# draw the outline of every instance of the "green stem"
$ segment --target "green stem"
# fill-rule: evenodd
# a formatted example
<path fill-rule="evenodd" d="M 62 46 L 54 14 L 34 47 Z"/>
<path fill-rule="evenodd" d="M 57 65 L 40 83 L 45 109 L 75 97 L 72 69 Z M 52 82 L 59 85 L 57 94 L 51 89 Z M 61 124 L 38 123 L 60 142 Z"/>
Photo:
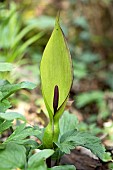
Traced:
<path fill-rule="evenodd" d="M 53 127 L 54 129 L 53 125 L 53 121 L 51 122 L 49 122 L 49 123 L 45 129 L 44 135 L 43 138 L 43 147 L 46 149 L 52 149 L 53 147 Z"/>

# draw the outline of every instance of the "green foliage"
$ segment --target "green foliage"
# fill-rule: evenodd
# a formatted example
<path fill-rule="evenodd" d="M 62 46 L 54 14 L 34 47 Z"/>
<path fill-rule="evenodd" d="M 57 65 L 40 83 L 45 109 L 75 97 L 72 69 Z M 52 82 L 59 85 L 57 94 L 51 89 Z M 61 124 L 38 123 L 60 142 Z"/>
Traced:
<path fill-rule="evenodd" d="M 32 18 L 26 21 L 27 25 L 33 25 L 38 27 L 39 29 L 44 30 L 48 30 L 49 28 L 53 28 L 54 26 L 54 19 L 55 21 L 54 17 L 43 15 L 39 16 L 38 18 L 36 17 L 37 18 Z"/>
<path fill-rule="evenodd" d="M 62 166 L 56 166 L 52 168 L 47 169 L 49 170 L 76 170 L 76 168 L 72 165 L 66 165 Z"/>
<path fill-rule="evenodd" d="M 11 84 L 7 81 L 5 80 L 0 80 L 0 93 L 1 91 L 0 96 L 0 100 L 3 100 L 7 98 L 12 94 L 17 91 L 22 89 L 26 89 L 25 88 L 30 90 L 31 89 L 35 88 L 37 86 L 33 83 L 27 82 L 23 82 L 16 84 Z"/>
<path fill-rule="evenodd" d="M 103 92 L 99 91 L 91 91 L 93 92 L 88 92 L 81 94 L 78 96 L 77 95 L 77 100 L 76 98 L 77 105 L 79 108 L 85 106 L 87 104 L 92 103 L 90 102 L 95 102 L 97 100 L 103 100 L 104 99 L 104 95 Z"/>
<path fill-rule="evenodd" d="M 60 136 L 67 132 L 68 131 L 72 130 L 76 128 L 77 128 L 78 124 L 78 120 L 76 116 L 72 114 L 69 114 L 69 112 L 65 111 L 62 116 L 59 122 L 60 132 Z"/>
<path fill-rule="evenodd" d="M 80 122 L 77 127 L 79 131 L 84 132 L 88 131 L 92 134 L 95 135 L 99 135 L 97 134 L 103 133 L 103 129 L 98 127 L 96 124 L 97 123 L 92 123 L 91 121 L 92 121 L 94 122 L 95 120 L 94 121 L 93 120 L 89 120 L 89 122 L 92 124 L 83 123 L 85 122 Z M 97 118 L 97 117 L 96 116 L 96 118 Z"/>
<path fill-rule="evenodd" d="M 49 157 L 54 153 L 54 151 L 50 149 L 45 149 L 43 150 L 38 153 L 36 153 L 32 156 L 30 158 L 28 161 L 28 169 L 34 169 L 34 168 L 38 169 L 43 170 L 44 167 L 44 170 L 47 170 L 47 167 L 44 161 L 45 160 Z"/>
<path fill-rule="evenodd" d="M 8 169 L 23 168 L 25 166 L 26 158 L 26 150 L 24 146 L 16 144 L 17 143 L 12 142 L 10 143 L 8 143 L 5 147 L 5 148 L 0 150 L 0 169 L 5 169 L 3 170 Z"/>
<path fill-rule="evenodd" d="M 84 29 L 85 30 L 89 30 L 89 25 L 85 17 L 81 16 L 79 18 L 78 16 L 76 20 L 74 20 L 74 24 L 78 27 L 80 27 Z"/>
<path fill-rule="evenodd" d="M 20 119 L 24 121 L 26 121 L 25 117 L 21 114 L 15 112 L 11 112 L 1 113 L 0 111 L 0 119 L 4 119 L 10 121 L 14 120 L 15 119 Z"/>
<path fill-rule="evenodd" d="M 0 101 L 0 112 L 5 112 L 9 107 L 10 109 L 11 105 L 9 101 L 7 100 L 2 100 L 4 101 Z"/>
<path fill-rule="evenodd" d="M 67 112 L 64 112 L 64 113 L 60 120 L 60 131 L 59 142 L 55 144 L 59 147 L 62 152 L 69 154 L 71 150 L 75 148 L 77 146 L 82 146 L 89 149 L 96 155 L 101 159 L 104 161 L 108 161 L 111 160 L 110 154 L 105 152 L 105 148 L 104 147 L 101 143 L 101 140 L 95 136 L 91 134 L 92 130 L 91 130 L 90 134 L 89 132 L 82 131 L 80 130 L 81 124 L 81 122 L 79 126 L 76 116 L 72 115 Z M 71 123 L 71 124 L 69 123 L 70 121 Z M 93 127 L 94 129 L 94 126 Z"/>
<path fill-rule="evenodd" d="M 61 157 L 63 152 L 64 153 L 69 154 L 71 149 L 72 150 L 77 146 L 81 146 L 85 147 L 89 149 L 96 155 L 101 159 L 105 161 L 107 156 L 108 160 L 111 160 L 111 157 L 105 155 L 107 154 L 104 147 L 101 143 L 100 139 L 86 132 L 82 132 L 77 130 L 77 122 L 78 124 L 76 117 L 65 112 L 60 121 L 59 120 L 59 115 L 60 117 L 64 109 L 71 84 L 72 78 L 70 61 L 66 59 L 66 56 L 63 60 L 64 54 L 66 55 L 67 55 L 67 59 L 69 56 L 69 51 L 67 54 L 67 48 L 64 48 L 65 43 L 63 42 L 59 47 L 59 42 L 62 42 L 62 33 L 60 29 L 58 21 L 56 19 L 56 23 L 55 28 L 49 41 L 45 49 L 41 63 L 41 75 L 42 91 L 45 103 L 46 106 L 49 114 L 49 121 L 50 121 L 48 125 L 45 129 L 43 141 L 43 147 L 46 148 L 54 148 L 53 143 L 53 142 L 58 146 L 54 147 L 56 148 L 55 154 L 54 152 L 53 158 L 57 159 Z M 86 104 L 87 103 L 95 100 L 98 94 L 99 98 L 97 99 L 103 99 L 103 93 L 96 92 L 92 94 L 90 98 L 86 94 L 86 99 L 79 102 L 79 103 L 83 101 L 83 106 L 85 101 Z M 62 112 L 58 109 L 59 110 L 55 110 L 54 105 L 54 97 L 56 101 L 57 100 L 56 106 L 63 110 L 62 111 Z M 61 50 L 61 45 L 63 49 L 63 54 L 61 55 L 60 55 L 62 51 Z M 92 61 L 94 61 L 95 57 L 96 56 L 92 57 Z M 68 70 L 70 70 L 69 75 L 68 73 L 67 68 L 69 68 Z M 59 37 L 59 41 L 57 45 L 57 42 L 57 41 Z M 59 133 L 58 129 L 60 126 L 60 131 Z M 56 135 L 60 137 L 56 139 Z M 66 77 L 64 77 L 66 72 L 67 73 Z M 57 130 L 57 135 L 56 132 L 56 128 Z M 65 71 L 65 67 L 66 65 L 66 69 Z M 57 49 L 57 51 L 54 50 Z M 64 63 L 64 65 L 61 64 Z M 59 52 L 60 49 L 60 54 Z M 61 95 L 60 97 L 59 94 Z"/>
<path fill-rule="evenodd" d="M 106 84 L 110 86 L 111 90 L 113 90 L 113 78 L 112 80 L 113 75 L 112 71 L 110 71 L 106 73 L 105 76 L 105 80 Z"/>
<path fill-rule="evenodd" d="M 11 121 L 4 120 L 4 121 L 0 123 L 0 134 L 4 132 L 6 130 L 10 128 L 13 124 Z"/>
<path fill-rule="evenodd" d="M 88 71 L 86 65 L 86 64 L 79 62 L 75 60 L 73 63 L 74 71 L 74 77 L 79 80 L 80 79 L 81 79 L 87 76 Z"/>
<path fill-rule="evenodd" d="M 98 116 L 99 120 L 101 118 L 105 119 L 110 113 L 108 108 L 107 105 L 106 101 L 105 100 L 105 93 L 101 91 L 91 91 L 89 92 L 83 93 L 77 96 L 76 99 L 76 104 L 78 108 L 80 108 L 92 103 L 96 103 L 97 106 L 99 110 L 99 114 Z"/>
<path fill-rule="evenodd" d="M 7 99 L 8 97 L 17 91 L 21 90 L 22 89 L 29 89 L 29 90 L 34 88 L 37 86 L 33 83 L 27 82 L 23 82 L 16 84 L 12 84 L 5 80 L 0 80 L 0 112 L 5 112 L 7 109 L 11 107 L 11 106 L 8 100 Z"/>
<path fill-rule="evenodd" d="M 0 27 L 0 35 L 1 39 L 0 43 L 0 47 L 2 50 L 0 54 L 0 61 L 5 62 L 11 62 L 18 61 L 23 57 L 26 52 L 27 48 L 33 43 L 42 37 L 43 33 L 42 32 L 38 33 L 31 37 L 27 40 L 24 43 L 22 40 L 30 31 L 36 28 L 36 24 L 34 25 L 29 25 L 22 28 L 22 22 L 20 14 L 17 12 L 17 8 L 15 3 L 13 2 L 11 2 L 9 6 L 9 11 L 5 6 L 2 10 L 1 8 L 0 19 L 1 22 Z"/>
<path fill-rule="evenodd" d="M 12 131 L 5 141 L 1 141 L 0 148 L 0 169 L 11 169 L 20 168 L 29 170 L 33 169 L 34 170 L 56 170 L 60 169 L 75 170 L 75 166 L 71 165 L 49 167 L 48 161 L 51 165 L 51 159 L 56 160 L 57 164 L 60 160 L 61 156 L 66 153 L 67 155 L 77 146 L 81 146 L 85 147 L 89 149 L 97 156 L 101 159 L 106 162 L 111 160 L 110 154 L 105 152 L 105 148 L 101 143 L 100 139 L 87 132 L 81 130 L 76 116 L 64 111 L 64 110 L 71 86 L 72 82 L 72 66 L 71 62 L 70 55 L 64 35 L 60 27 L 59 20 L 57 16 L 55 27 L 48 43 L 44 51 L 43 57 L 42 57 L 40 70 L 41 72 L 41 81 L 43 97 L 49 114 L 49 123 L 47 127 L 42 129 L 37 126 L 30 126 L 26 125 L 26 119 L 21 114 L 14 112 L 6 112 L 11 105 L 8 99 L 11 95 L 19 90 L 24 89 L 32 90 L 37 86 L 35 84 L 28 82 L 24 82 L 13 84 L 5 80 L 0 80 L 0 130 L 1 136 L 7 130 Z M 36 27 L 35 21 L 31 20 L 32 24 L 30 22 L 25 28 L 21 29 L 21 24 L 17 24 L 18 13 L 16 11 L 15 4 L 11 3 L 11 5 L 8 11 L 7 16 L 4 17 L 4 10 L 1 17 L 2 23 L 0 27 L 1 41 L 0 47 L 4 50 L 1 51 L 1 60 L 2 62 L 6 61 L 10 62 L 14 61 L 19 58 L 19 59 L 25 54 L 27 47 L 41 37 L 42 33 L 37 34 L 33 36 L 24 43 L 22 40 L 27 34 L 29 32 Z M 81 59 L 77 59 L 74 63 L 74 68 L 78 68 L 74 71 L 74 75 L 78 80 L 85 77 L 88 73 L 88 68 L 89 64 L 100 61 L 97 55 L 86 50 L 83 56 L 81 52 Z M 104 94 L 98 91 L 97 92 L 77 97 L 77 106 L 82 107 L 91 102 L 97 102 L 98 106 L 102 112 L 105 105 L 103 102 Z M 82 28 L 84 32 L 79 36 L 79 40 L 87 41 L 91 38 L 89 33 L 88 35 L 89 27 L 84 17 L 80 17 L 78 21 L 74 21 L 75 25 Z M 12 70 L 12 66 L 8 63 L 1 64 L 1 68 L 0 72 L 8 72 Z M 52 18 L 46 24 L 46 29 L 52 19 Z M 14 127 L 13 122 L 16 118 L 16 124 Z M 18 25 L 14 31 L 15 24 Z M 6 31 L 7 38 L 4 37 Z M 36 154 L 37 149 L 41 149 L 37 152 Z M 40 18 L 38 22 L 41 22 Z M 42 21 L 42 27 L 44 23 Z M 24 120 L 24 123 L 20 122 Z M 88 56 L 92 55 L 91 58 Z M 94 128 L 95 126 L 90 127 Z"/>
<path fill-rule="evenodd" d="M 7 72 L 12 71 L 14 67 L 13 68 L 13 64 L 9 63 L 0 63 L 0 72 Z"/>
<path fill-rule="evenodd" d="M 86 132 L 80 132 L 76 130 L 71 130 L 67 132 L 62 135 L 60 139 L 60 143 L 57 145 L 60 147 L 61 151 L 66 153 L 69 154 L 71 149 L 73 149 L 77 146 L 81 146 L 85 147 L 89 149 L 96 155 L 101 159 L 103 159 L 103 155 L 105 154 L 105 149 L 101 144 L 101 143 L 100 139 Z"/>
<path fill-rule="evenodd" d="M 3 62 L 1 63 L 0 64 L 0 79 L 8 79 L 9 75 L 10 77 L 10 72 L 13 71 L 14 67 L 13 64 L 4 62 L 3 64 Z"/>
<path fill-rule="evenodd" d="M 21 141 L 27 138 L 25 137 L 32 136 L 38 136 L 36 137 L 40 136 L 41 132 L 41 130 L 39 129 L 35 129 L 35 127 L 25 127 L 25 124 L 21 124 L 21 125 L 17 127 L 15 131 L 9 136 L 11 137 L 8 137 L 6 141 L 5 142 L 5 143 L 9 143 L 11 141 L 15 141 L 15 143 L 20 143 L 24 141 Z"/>
<path fill-rule="evenodd" d="M 113 163 L 110 163 L 109 165 L 109 169 L 112 170 L 113 168 Z"/>

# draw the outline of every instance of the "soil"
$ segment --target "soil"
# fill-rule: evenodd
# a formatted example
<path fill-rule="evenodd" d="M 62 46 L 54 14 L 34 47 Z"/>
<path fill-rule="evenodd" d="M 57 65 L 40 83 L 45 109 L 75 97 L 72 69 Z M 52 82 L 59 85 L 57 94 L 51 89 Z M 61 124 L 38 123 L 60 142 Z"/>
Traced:
<path fill-rule="evenodd" d="M 61 164 L 63 165 L 66 164 L 75 165 L 76 169 L 79 170 L 109 170 L 108 165 L 107 163 L 104 163 L 99 160 L 92 158 L 89 156 L 80 152 L 80 151 L 75 149 L 75 150 L 72 151 L 70 155 L 64 155 L 61 160 Z"/>

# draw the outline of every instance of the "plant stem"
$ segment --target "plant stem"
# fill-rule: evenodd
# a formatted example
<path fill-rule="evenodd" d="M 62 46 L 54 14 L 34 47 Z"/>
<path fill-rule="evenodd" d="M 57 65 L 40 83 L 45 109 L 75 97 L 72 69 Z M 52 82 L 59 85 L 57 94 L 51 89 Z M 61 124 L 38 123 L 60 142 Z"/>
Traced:
<path fill-rule="evenodd" d="M 51 168 L 51 157 L 50 157 L 46 159 L 46 161 L 48 168 Z"/>
<path fill-rule="evenodd" d="M 59 166 L 60 160 L 61 159 L 57 159 L 55 163 L 55 166 Z"/>

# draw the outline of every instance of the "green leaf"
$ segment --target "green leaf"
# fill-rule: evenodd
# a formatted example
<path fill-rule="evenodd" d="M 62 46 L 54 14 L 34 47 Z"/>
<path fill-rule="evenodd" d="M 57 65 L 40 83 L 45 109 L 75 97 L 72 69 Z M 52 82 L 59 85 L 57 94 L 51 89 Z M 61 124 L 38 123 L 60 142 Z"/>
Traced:
<path fill-rule="evenodd" d="M 20 119 L 24 121 L 26 121 L 25 117 L 23 115 L 16 112 L 8 112 L 4 113 L 0 113 L 0 118 L 7 120 L 10 120 L 8 121 L 16 119 Z"/>
<path fill-rule="evenodd" d="M 44 160 L 42 160 L 35 165 L 37 166 L 32 165 L 34 166 L 29 166 L 31 167 L 26 170 L 32 170 L 30 169 L 37 170 L 47 170 L 47 166 Z"/>
<path fill-rule="evenodd" d="M 29 158 L 28 163 L 28 168 L 33 168 L 31 169 L 36 168 L 41 164 L 39 163 L 44 160 L 45 160 L 49 157 L 54 153 L 54 150 L 50 149 L 45 149 L 41 151 L 37 153 L 36 153 L 32 156 Z"/>
<path fill-rule="evenodd" d="M 23 89 L 27 89 L 31 90 L 35 88 L 36 86 L 36 84 L 29 82 L 23 82 L 16 84 L 11 84 L 7 81 L 2 81 L 0 84 L 1 84 L 0 89 L 0 90 L 2 94 L 0 96 L 1 97 L 0 100 L 3 100 L 7 98 L 12 94 L 17 91 Z"/>
<path fill-rule="evenodd" d="M 23 44 L 18 48 L 18 45 L 11 57 L 9 57 L 8 61 L 11 62 L 12 62 L 19 56 L 21 56 L 21 59 L 24 54 L 28 46 L 35 42 L 36 40 L 40 39 L 43 35 L 45 33 L 41 32 L 37 34 L 30 38 Z"/>
<path fill-rule="evenodd" d="M 68 131 L 75 129 L 77 127 L 78 121 L 77 117 L 73 114 L 71 114 L 67 111 L 65 111 L 62 116 L 59 122 L 60 132 L 60 136 L 67 132 Z"/>
<path fill-rule="evenodd" d="M 80 79 L 86 77 L 88 73 L 88 71 L 85 63 L 77 61 L 78 60 L 74 60 L 73 62 L 74 74 L 75 79 Z"/>
<path fill-rule="evenodd" d="M 105 99 L 104 98 L 104 93 L 100 91 L 89 91 L 91 92 L 86 92 L 77 96 L 76 103 L 77 107 L 81 108 L 82 107 L 83 107 L 88 104 L 93 102 L 97 102 L 97 101 Z"/>
<path fill-rule="evenodd" d="M 21 33 L 20 31 L 16 37 L 15 36 L 15 41 L 13 41 L 11 45 L 13 46 L 11 46 L 12 50 L 19 42 L 20 44 L 20 42 L 26 34 L 35 28 L 36 28 L 36 25 L 29 25 L 27 26 L 21 30 Z"/>
<path fill-rule="evenodd" d="M 85 51 L 85 52 L 81 54 L 79 60 L 80 58 L 81 62 L 88 63 L 88 64 L 93 63 L 100 60 L 101 58 L 99 54 L 93 53 L 89 51 Z"/>
<path fill-rule="evenodd" d="M 97 105 L 99 111 L 98 118 L 101 119 L 105 119 L 110 113 L 109 109 L 105 100 L 105 93 L 101 91 L 89 91 L 91 92 L 86 92 L 77 96 L 76 100 L 76 104 L 78 108 L 84 107 L 86 105 L 91 104 L 89 103 L 95 102 Z"/>
<path fill-rule="evenodd" d="M 79 132 L 76 130 L 73 130 L 69 131 L 63 134 L 60 139 L 60 143 L 58 145 L 62 152 L 68 153 L 69 154 L 71 149 L 73 149 L 77 146 L 82 146 L 88 149 L 89 149 L 97 156 L 101 159 L 103 160 L 105 153 L 106 153 L 105 150 L 104 146 L 101 144 L 101 140 L 98 138 L 86 132 Z"/>
<path fill-rule="evenodd" d="M 81 17 L 77 17 L 74 21 L 74 24 L 79 27 L 84 28 L 82 29 L 88 30 L 89 26 L 87 21 L 85 17 L 83 16 L 79 16 Z"/>
<path fill-rule="evenodd" d="M 6 121 L 3 121 L 0 125 L 0 133 L 1 133 L 7 129 L 12 126 L 12 122 L 10 121 L 4 120 Z"/>
<path fill-rule="evenodd" d="M 26 150 L 24 146 L 13 143 L 10 143 L 6 145 L 5 149 L 1 149 L 0 152 L 0 168 L 1 170 L 4 169 L 11 169 L 20 168 L 24 167 L 26 160 Z"/>
<path fill-rule="evenodd" d="M 12 71 L 14 67 L 13 64 L 9 63 L 0 63 L 0 72 L 3 72 Z"/>
<path fill-rule="evenodd" d="M 50 168 L 47 169 L 49 170 L 76 170 L 75 166 L 73 165 L 66 165 L 62 166 L 57 166 Z"/>
<path fill-rule="evenodd" d="M 5 142 L 6 143 L 10 142 L 11 141 L 15 141 L 15 143 L 21 143 L 23 139 L 24 140 L 26 137 L 31 136 L 36 136 L 36 137 L 40 136 L 41 132 L 41 130 L 37 129 L 34 127 L 25 127 L 25 124 L 21 124 L 21 125 L 17 127 L 15 131 L 9 136 Z"/>
<path fill-rule="evenodd" d="M 49 40 L 44 51 L 43 56 L 41 62 L 40 70 L 41 72 L 41 77 L 42 91 L 45 102 L 48 112 L 50 112 L 50 109 L 53 114 L 53 105 L 54 89 L 56 85 L 58 86 L 59 90 L 59 97 L 58 108 L 60 108 L 66 99 L 69 93 L 71 87 L 72 81 L 72 67 L 70 54 L 68 49 L 64 35 L 60 27 L 59 22 L 57 17 L 55 27 Z"/>
<path fill-rule="evenodd" d="M 21 144 L 25 146 L 29 147 L 33 149 L 37 149 L 39 147 L 39 143 L 38 145 L 37 141 L 30 139 L 26 139 L 24 140 L 20 140 L 19 139 L 18 144 Z"/>
<path fill-rule="evenodd" d="M 11 105 L 9 101 L 5 99 L 5 100 L 0 101 L 0 112 L 5 112 L 7 109 L 11 107 Z"/>
<path fill-rule="evenodd" d="M 102 160 L 105 162 L 111 161 L 112 160 L 111 153 L 110 152 L 106 152 L 103 156 Z"/>
<path fill-rule="evenodd" d="M 49 31 L 51 27 L 52 29 L 54 26 L 54 18 L 52 16 L 42 15 L 40 16 L 39 16 L 35 18 L 30 19 L 29 17 L 29 20 L 26 21 L 27 24 L 32 25 L 33 25 L 37 28 L 42 30 L 46 29 L 46 32 L 49 27 Z"/>

